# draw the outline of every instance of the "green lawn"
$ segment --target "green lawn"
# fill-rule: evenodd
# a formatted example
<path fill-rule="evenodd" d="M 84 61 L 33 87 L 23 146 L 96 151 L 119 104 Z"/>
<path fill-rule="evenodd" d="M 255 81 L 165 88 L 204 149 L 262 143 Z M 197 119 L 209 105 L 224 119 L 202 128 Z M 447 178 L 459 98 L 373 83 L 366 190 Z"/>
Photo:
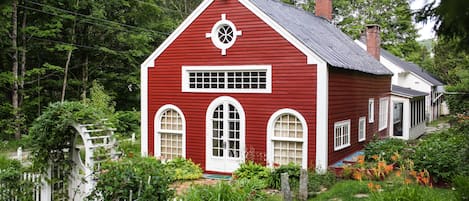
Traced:
<path fill-rule="evenodd" d="M 449 189 L 442 189 L 417 186 L 409 186 L 404 190 L 392 190 L 404 186 L 400 185 L 393 186 L 393 184 L 384 182 L 373 182 L 382 186 L 383 190 L 380 192 L 375 192 L 375 196 L 371 194 L 368 188 L 368 181 L 343 180 L 338 182 L 327 191 L 315 197 L 309 199 L 310 201 L 325 200 L 357 201 L 374 200 L 385 201 L 390 200 L 401 201 L 420 201 L 435 200 L 456 201 L 455 192 Z M 354 197 L 359 194 L 366 194 L 370 197 Z"/>

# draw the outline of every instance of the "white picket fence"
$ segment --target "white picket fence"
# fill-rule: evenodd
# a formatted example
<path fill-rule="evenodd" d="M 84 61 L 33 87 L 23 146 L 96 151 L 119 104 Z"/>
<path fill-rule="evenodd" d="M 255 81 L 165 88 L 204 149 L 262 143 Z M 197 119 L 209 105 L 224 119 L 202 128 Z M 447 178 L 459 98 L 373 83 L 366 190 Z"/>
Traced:
<path fill-rule="evenodd" d="M 16 186 L 6 183 L 0 183 L 0 200 L 5 201 L 20 201 L 25 199 L 35 201 L 42 201 L 43 195 L 47 194 L 46 189 L 43 184 L 44 183 L 40 174 L 24 172 L 20 179 L 22 184 L 20 187 L 15 185 Z M 6 170 L 0 170 L 0 173 L 4 173 Z"/>

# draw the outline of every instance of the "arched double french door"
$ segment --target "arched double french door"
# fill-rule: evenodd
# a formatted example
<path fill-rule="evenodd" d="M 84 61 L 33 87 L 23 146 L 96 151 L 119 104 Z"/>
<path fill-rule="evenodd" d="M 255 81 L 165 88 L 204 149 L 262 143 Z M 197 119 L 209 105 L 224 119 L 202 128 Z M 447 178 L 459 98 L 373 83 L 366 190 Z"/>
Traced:
<path fill-rule="evenodd" d="M 245 116 L 244 111 L 240 103 L 235 99 L 227 96 L 223 96 L 212 101 L 207 110 L 206 117 L 206 170 L 210 171 L 225 172 L 232 172 L 238 168 L 240 163 L 244 162 L 245 148 Z"/>

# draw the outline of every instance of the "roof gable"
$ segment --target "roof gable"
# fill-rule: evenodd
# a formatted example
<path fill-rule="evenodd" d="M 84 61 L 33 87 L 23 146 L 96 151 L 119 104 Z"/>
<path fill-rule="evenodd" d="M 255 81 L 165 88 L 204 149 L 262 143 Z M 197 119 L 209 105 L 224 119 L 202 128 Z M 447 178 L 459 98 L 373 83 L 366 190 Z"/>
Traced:
<path fill-rule="evenodd" d="M 306 55 L 308 64 L 318 64 L 327 63 L 331 66 L 345 69 L 354 70 L 377 75 L 393 75 L 390 71 L 380 63 L 370 56 L 362 49 L 350 38 L 326 20 L 320 17 L 315 16 L 307 12 L 292 6 L 283 3 L 277 0 L 237 0 L 281 35 L 299 50 Z M 199 6 L 141 65 L 142 68 L 146 68 L 153 67 L 155 59 L 167 49 L 192 23 L 216 0 L 204 0 Z"/>
<path fill-rule="evenodd" d="M 413 63 L 405 61 L 401 59 L 387 51 L 381 48 L 381 56 L 387 59 L 398 66 L 405 70 L 413 73 L 425 80 L 432 85 L 437 86 L 443 86 L 444 84 L 433 76 L 433 75 L 417 65 Z"/>

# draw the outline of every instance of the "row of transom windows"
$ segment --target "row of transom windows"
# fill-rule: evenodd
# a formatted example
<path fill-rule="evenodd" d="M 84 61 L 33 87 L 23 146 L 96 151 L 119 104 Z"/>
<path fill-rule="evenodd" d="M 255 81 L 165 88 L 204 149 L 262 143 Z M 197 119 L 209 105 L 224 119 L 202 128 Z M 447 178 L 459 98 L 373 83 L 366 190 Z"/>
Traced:
<path fill-rule="evenodd" d="M 302 122 L 296 115 L 288 113 L 283 113 L 276 116 L 272 128 L 270 142 L 272 145 L 271 151 L 272 157 L 271 165 L 280 165 L 287 164 L 292 162 L 297 164 L 302 165 L 306 151 L 304 149 L 304 143 L 305 129 Z M 240 116 L 235 106 L 229 104 L 226 111 L 224 104 L 220 104 L 213 112 L 210 121 L 212 121 L 212 157 L 224 157 L 226 153 L 229 158 L 240 158 L 242 153 L 240 149 L 240 123 L 245 121 Z M 157 133 L 159 136 L 159 157 L 170 160 L 179 157 L 184 157 L 183 152 L 183 141 L 184 135 L 183 124 L 185 124 L 181 114 L 174 108 L 167 108 L 157 119 Z"/>
<path fill-rule="evenodd" d="M 241 72 L 219 71 L 195 71 L 197 72 L 191 71 L 193 72 L 189 72 L 189 88 L 194 89 L 266 89 L 267 85 L 266 71 L 245 71 Z"/>

